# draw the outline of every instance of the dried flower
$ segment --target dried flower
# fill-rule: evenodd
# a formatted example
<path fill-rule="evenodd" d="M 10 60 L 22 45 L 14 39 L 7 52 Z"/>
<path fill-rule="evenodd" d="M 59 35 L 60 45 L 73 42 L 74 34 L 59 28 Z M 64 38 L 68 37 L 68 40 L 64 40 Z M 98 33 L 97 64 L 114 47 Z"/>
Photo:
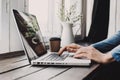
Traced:
<path fill-rule="evenodd" d="M 61 3 L 58 10 L 58 15 L 59 19 L 63 22 L 76 23 L 74 22 L 80 21 L 81 17 L 80 13 L 79 13 L 76 11 L 77 3 L 76 1 L 73 5 L 72 4 L 68 10 L 66 10 L 64 4 Z"/>

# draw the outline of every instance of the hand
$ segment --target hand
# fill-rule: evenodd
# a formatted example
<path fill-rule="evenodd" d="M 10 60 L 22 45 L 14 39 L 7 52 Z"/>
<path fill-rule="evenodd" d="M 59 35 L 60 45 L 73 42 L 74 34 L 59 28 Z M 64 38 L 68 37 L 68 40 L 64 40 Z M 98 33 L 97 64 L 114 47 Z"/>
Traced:
<path fill-rule="evenodd" d="M 108 63 L 114 61 L 114 59 L 113 59 L 111 54 L 109 53 L 104 54 L 99 51 L 93 47 L 91 46 L 87 46 L 89 47 L 85 47 L 78 49 L 74 56 L 76 58 L 85 57 L 89 59 L 93 60 L 99 63 Z"/>
<path fill-rule="evenodd" d="M 58 53 L 60 55 L 65 51 L 72 52 L 76 52 L 79 48 L 83 47 L 77 44 L 73 43 L 60 49 Z"/>

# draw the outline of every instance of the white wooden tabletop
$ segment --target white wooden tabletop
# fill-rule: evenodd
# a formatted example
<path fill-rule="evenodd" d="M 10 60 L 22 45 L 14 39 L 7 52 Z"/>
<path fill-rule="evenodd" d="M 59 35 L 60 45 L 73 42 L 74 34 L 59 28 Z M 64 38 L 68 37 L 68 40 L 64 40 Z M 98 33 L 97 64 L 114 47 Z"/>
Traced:
<path fill-rule="evenodd" d="M 95 64 L 89 67 L 60 67 L 56 66 L 58 67 L 53 66 L 55 67 L 51 66 L 33 66 L 29 65 L 28 61 L 27 61 L 25 56 L 20 56 L 22 57 L 13 58 L 4 60 L 0 60 L 0 80 L 81 80 L 89 74 L 99 66 L 98 64 Z"/>

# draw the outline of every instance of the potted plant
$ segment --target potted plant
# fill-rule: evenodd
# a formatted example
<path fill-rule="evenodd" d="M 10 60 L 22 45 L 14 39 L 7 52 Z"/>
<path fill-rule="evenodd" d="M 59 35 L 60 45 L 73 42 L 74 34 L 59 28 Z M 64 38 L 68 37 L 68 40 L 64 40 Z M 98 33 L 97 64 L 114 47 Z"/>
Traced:
<path fill-rule="evenodd" d="M 63 47 L 69 44 L 74 42 L 74 37 L 72 29 L 74 23 L 79 22 L 80 22 L 81 17 L 80 13 L 79 13 L 76 11 L 77 3 L 76 1 L 73 5 L 71 5 L 69 9 L 65 9 L 65 8 L 64 4 L 60 4 L 58 14 L 58 16 L 62 25 L 62 30 L 63 28 L 62 32 L 61 41 L 61 47 Z"/>

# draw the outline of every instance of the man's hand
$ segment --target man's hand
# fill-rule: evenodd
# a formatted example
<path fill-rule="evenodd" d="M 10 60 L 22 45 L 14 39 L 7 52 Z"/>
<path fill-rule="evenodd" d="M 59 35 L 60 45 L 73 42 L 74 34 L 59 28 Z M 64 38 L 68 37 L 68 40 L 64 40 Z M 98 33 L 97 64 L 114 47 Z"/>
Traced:
<path fill-rule="evenodd" d="M 74 56 L 76 58 L 85 57 L 89 59 L 93 60 L 99 63 L 108 63 L 114 61 L 114 59 L 113 59 L 111 54 L 109 53 L 104 54 L 99 51 L 93 47 L 91 46 L 87 46 L 89 47 L 83 47 L 77 50 Z"/>
<path fill-rule="evenodd" d="M 59 50 L 58 54 L 61 55 L 64 51 L 73 52 L 75 53 L 78 49 L 82 47 L 83 46 L 81 46 L 77 44 L 73 43 L 69 45 L 64 47 Z"/>

